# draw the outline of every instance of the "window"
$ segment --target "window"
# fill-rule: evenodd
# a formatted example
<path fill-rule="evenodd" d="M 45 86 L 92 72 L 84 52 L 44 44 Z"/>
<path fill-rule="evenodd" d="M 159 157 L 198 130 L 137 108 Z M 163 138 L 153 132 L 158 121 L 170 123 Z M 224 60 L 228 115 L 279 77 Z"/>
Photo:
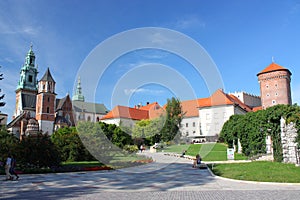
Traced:
<path fill-rule="evenodd" d="M 266 85 L 266 88 L 269 88 L 269 85 Z"/>
<path fill-rule="evenodd" d="M 278 93 L 276 91 L 275 96 L 278 96 Z"/>
<path fill-rule="evenodd" d="M 196 124 L 194 123 L 196 122 L 193 122 L 193 126 L 194 128 Z"/>
<path fill-rule="evenodd" d="M 188 123 L 186 123 L 186 127 L 188 127 Z"/>
<path fill-rule="evenodd" d="M 218 113 L 214 113 L 214 119 L 218 119 Z"/>
<path fill-rule="evenodd" d="M 88 115 L 87 121 L 91 121 L 91 117 L 89 116 Z"/>
<path fill-rule="evenodd" d="M 49 103 L 50 101 L 50 97 L 49 96 L 47 100 L 48 100 Z"/>
<path fill-rule="evenodd" d="M 275 85 L 276 89 L 278 86 L 276 83 Z"/>
<path fill-rule="evenodd" d="M 51 108 L 47 107 L 47 113 L 50 113 L 50 109 Z"/>
<path fill-rule="evenodd" d="M 219 131 L 220 127 L 219 129 L 219 123 L 215 123 L 215 131 Z"/>
<path fill-rule="evenodd" d="M 272 100 L 272 103 L 273 105 L 276 104 L 276 100 Z"/>
<path fill-rule="evenodd" d="M 209 131 L 210 129 L 210 124 L 208 122 L 206 125 L 206 131 Z"/>
<path fill-rule="evenodd" d="M 33 79 L 32 75 L 29 75 L 28 80 L 29 82 L 33 82 L 33 80 L 31 79 Z"/>
<path fill-rule="evenodd" d="M 270 95 L 268 92 L 266 96 L 269 97 Z"/>
<path fill-rule="evenodd" d="M 210 114 L 208 113 L 206 113 L 206 120 L 210 120 Z"/>

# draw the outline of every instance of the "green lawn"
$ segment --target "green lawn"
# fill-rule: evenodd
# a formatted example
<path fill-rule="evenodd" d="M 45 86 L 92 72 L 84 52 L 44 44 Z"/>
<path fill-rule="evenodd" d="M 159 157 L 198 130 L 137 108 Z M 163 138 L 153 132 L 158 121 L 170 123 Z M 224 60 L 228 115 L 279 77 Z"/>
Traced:
<path fill-rule="evenodd" d="M 63 161 L 62 166 L 75 166 L 88 167 L 103 166 L 105 165 L 103 164 L 98 161 L 79 161 L 77 162 L 64 162 Z"/>
<path fill-rule="evenodd" d="M 171 152 L 181 154 L 183 150 L 187 150 L 186 154 L 192 156 L 196 156 L 196 154 L 200 154 L 201 158 L 202 156 L 203 161 L 223 161 L 227 160 L 227 147 L 225 144 L 219 143 L 206 143 L 204 144 L 200 144 L 180 145 L 173 145 L 168 147 L 164 149 L 163 148 L 164 152 Z M 247 158 L 246 157 L 240 154 L 235 154 L 235 160 L 244 160 Z"/>
<path fill-rule="evenodd" d="M 213 173 L 219 176 L 240 180 L 256 181 L 263 182 L 272 182 L 295 183 L 300 183 L 300 167 L 297 167 L 293 164 L 287 164 L 275 162 L 259 161 L 247 163 L 223 164 L 214 164 L 213 167 L 209 165 L 210 168 L 212 168 Z"/>

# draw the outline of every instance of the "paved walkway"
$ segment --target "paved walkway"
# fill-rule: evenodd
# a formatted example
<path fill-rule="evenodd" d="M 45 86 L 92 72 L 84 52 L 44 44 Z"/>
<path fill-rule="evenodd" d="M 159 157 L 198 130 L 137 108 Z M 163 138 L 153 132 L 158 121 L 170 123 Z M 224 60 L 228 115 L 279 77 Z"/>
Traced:
<path fill-rule="evenodd" d="M 138 167 L 134 167 L 122 170 L 89 172 L 47 174 L 29 175 L 22 175 L 19 181 L 0 181 L 0 198 L 9 199 L 110 199 L 141 199 L 145 200 L 150 199 L 254 199 L 299 199 L 300 193 L 300 184 L 288 184 L 262 183 L 235 181 L 213 176 L 208 170 L 201 170 L 192 168 L 191 161 L 186 159 L 163 155 L 163 153 L 154 153 L 156 154 L 144 153 L 152 157 L 156 162 Z"/>

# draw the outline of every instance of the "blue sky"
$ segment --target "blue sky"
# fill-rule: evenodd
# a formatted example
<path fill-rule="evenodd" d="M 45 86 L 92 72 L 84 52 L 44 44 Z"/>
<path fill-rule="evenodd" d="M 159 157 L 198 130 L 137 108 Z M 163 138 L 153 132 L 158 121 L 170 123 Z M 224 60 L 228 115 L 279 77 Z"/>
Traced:
<path fill-rule="evenodd" d="M 292 94 L 294 103 L 300 102 L 300 57 L 300 0 L 293 0 L 281 1 L 277 0 L 213 1 L 190 0 L 186 1 L 174 0 L 113 0 L 109 1 L 49 0 L 0 0 L 0 59 L 1 71 L 6 79 L 0 82 L 0 87 L 5 95 L 6 106 L 0 112 L 7 113 L 11 118 L 15 105 L 15 91 L 19 77 L 19 72 L 31 43 L 36 56 L 40 79 L 49 66 L 56 83 L 57 98 L 63 98 L 68 92 L 72 95 L 74 85 L 82 64 L 97 45 L 119 33 L 133 29 L 147 27 L 159 27 L 177 31 L 189 37 L 202 46 L 216 65 L 222 79 L 225 92 L 245 91 L 259 96 L 259 87 L 256 74 L 269 65 L 274 57 L 275 62 L 289 69 L 292 73 Z M 86 79 L 82 80 L 83 91 L 87 101 L 103 103 L 110 109 L 117 104 L 127 104 L 131 106 L 136 104 L 157 101 L 162 105 L 166 103 L 166 99 L 175 96 L 183 100 L 195 97 L 208 97 L 212 91 L 207 88 L 207 83 L 188 61 L 174 53 L 159 49 L 138 49 L 119 56 L 108 66 L 98 82 L 94 83 Z M 140 85 L 128 85 L 121 81 L 125 78 L 132 80 L 148 80 Z M 90 84 L 96 84 L 97 90 L 93 92 L 89 91 Z M 157 77 L 161 80 L 167 80 L 170 85 L 157 81 Z M 156 73 L 146 71 L 150 69 L 157 69 Z M 104 52 L 98 57 L 101 59 L 106 56 Z M 117 49 L 121 46 L 115 45 L 111 49 Z M 138 75 L 133 79 L 130 74 Z M 142 70 L 147 73 L 138 73 Z"/>

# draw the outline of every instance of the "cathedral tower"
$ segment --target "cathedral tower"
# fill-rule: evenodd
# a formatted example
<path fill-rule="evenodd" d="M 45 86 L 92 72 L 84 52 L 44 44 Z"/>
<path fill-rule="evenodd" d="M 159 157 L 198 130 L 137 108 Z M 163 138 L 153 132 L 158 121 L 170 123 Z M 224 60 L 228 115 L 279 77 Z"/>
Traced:
<path fill-rule="evenodd" d="M 290 85 L 291 79 L 291 72 L 287 69 L 273 62 L 267 67 L 263 70 L 257 74 L 260 87 L 262 106 L 263 109 L 276 105 L 281 104 L 291 105 L 292 104 L 291 93 L 291 89 Z"/>
<path fill-rule="evenodd" d="M 25 58 L 25 62 L 22 67 L 20 73 L 20 78 L 18 82 L 18 85 L 15 92 L 16 92 L 16 105 L 15 109 L 14 116 L 15 117 L 19 116 L 23 111 L 28 111 L 33 118 L 35 115 L 36 93 L 37 95 L 37 73 L 38 75 L 37 67 L 35 67 L 35 55 L 32 49 L 32 44 Z"/>
<path fill-rule="evenodd" d="M 39 124 L 39 126 L 40 130 L 44 133 L 53 134 L 55 115 L 55 104 L 56 100 L 55 87 L 55 82 L 50 72 L 49 67 L 46 72 L 42 78 L 38 83 L 38 93 L 36 97 L 36 118 Z"/>

